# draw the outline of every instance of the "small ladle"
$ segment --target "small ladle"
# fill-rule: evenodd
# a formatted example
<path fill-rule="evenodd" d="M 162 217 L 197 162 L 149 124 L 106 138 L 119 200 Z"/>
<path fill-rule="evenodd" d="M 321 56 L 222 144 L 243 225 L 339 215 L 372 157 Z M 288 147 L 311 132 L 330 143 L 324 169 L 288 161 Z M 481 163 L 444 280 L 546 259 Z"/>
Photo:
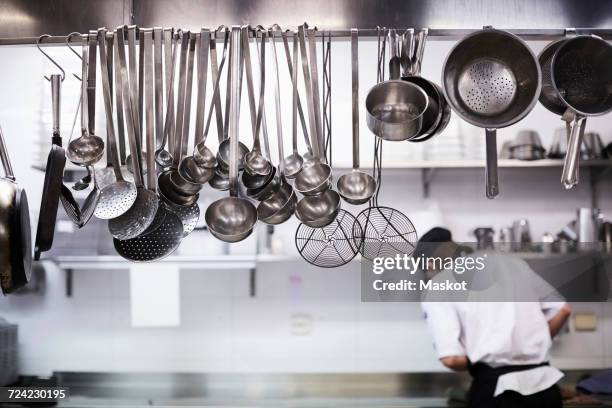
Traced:
<path fill-rule="evenodd" d="M 313 93 L 313 88 L 317 87 L 316 52 L 313 36 L 310 46 L 310 68 L 306 49 L 305 38 L 305 26 L 299 26 L 299 39 L 302 56 L 302 62 L 305 79 L 311 131 L 313 138 L 314 157 L 311 164 L 303 167 L 302 171 L 298 175 L 295 180 L 294 187 L 300 193 L 307 196 L 320 194 L 329 188 L 332 182 L 332 168 L 322 161 L 322 153 L 319 148 L 322 144 L 320 141 L 319 127 L 316 122 L 320 113 L 317 108 L 319 105 Z M 311 86 L 311 71 L 312 73 L 312 83 L 316 86 Z"/>
<path fill-rule="evenodd" d="M 358 31 L 354 27 L 351 31 L 351 49 L 352 71 L 352 123 L 353 145 L 353 168 L 351 172 L 340 177 L 337 182 L 337 188 L 338 192 L 345 201 L 351 204 L 358 205 L 363 204 L 370 200 L 376 189 L 376 182 L 372 176 L 364 172 L 359 170 L 359 96 L 358 92 L 359 84 L 358 61 Z"/>
<path fill-rule="evenodd" d="M 298 92 L 297 69 L 294 69 L 292 73 L 293 96 L 292 97 L 293 112 L 292 125 L 292 144 L 293 150 L 292 154 L 283 159 L 283 165 L 286 177 L 293 180 L 302 170 L 304 160 L 298 152 L 297 145 L 297 118 L 298 114 L 297 107 Z M 294 33 L 293 44 L 293 67 L 297 67 L 298 61 L 298 44 L 297 33 Z"/>
<path fill-rule="evenodd" d="M 196 40 L 196 47 L 198 51 L 198 89 L 196 115 L 195 144 L 193 155 L 185 158 L 180 162 L 178 170 L 182 177 L 197 184 L 204 184 L 210 181 L 214 177 L 215 173 L 216 159 L 214 154 L 205 144 L 210 126 L 214 105 L 211 101 L 206 126 L 204 129 L 203 116 L 206 90 L 205 87 L 208 62 L 208 46 L 215 46 L 209 30 L 202 29 L 199 40 Z M 216 75 L 212 101 L 214 101 L 218 92 L 220 75 Z M 221 73 L 225 60 L 227 43 L 226 41 L 220 68 Z"/>
<path fill-rule="evenodd" d="M 270 174 L 272 170 L 272 166 L 269 160 L 263 155 L 261 151 L 259 134 L 264 106 L 265 88 L 265 46 L 264 48 L 266 32 L 262 30 L 262 47 L 260 55 L 260 90 L 256 117 L 253 124 L 254 143 L 252 150 L 245 155 L 244 162 L 244 167 L 245 171 L 254 176 L 266 176 Z M 249 96 L 249 101 L 251 104 L 251 112 L 252 118 L 255 110 L 254 101 L 254 93 L 252 68 L 249 44 L 249 26 L 242 27 L 242 37 L 244 53 L 244 62 L 246 69 L 247 84 Z"/>
<path fill-rule="evenodd" d="M 228 79 L 227 77 L 228 88 L 226 94 L 226 101 L 225 105 L 226 116 L 224 119 L 224 124 L 223 139 L 219 145 L 216 157 L 219 166 L 225 170 L 229 170 L 230 152 L 230 139 L 228 135 L 229 122 L 230 92 L 230 85 L 233 73 L 228 71 Z M 241 171 L 244 167 L 244 157 L 249 151 L 248 147 L 239 141 L 238 146 L 238 167 Z M 232 53 L 232 48 L 236 45 L 232 43 L 230 45 L 230 52 L 229 65 L 232 66 L 232 64 L 237 62 L 231 60 L 235 57 Z M 239 64 L 240 66 L 239 70 L 235 74 L 242 78 L 242 64 Z"/>
<path fill-rule="evenodd" d="M 93 164 L 100 160 L 104 152 L 104 140 L 94 134 L 94 123 L 90 123 L 86 118 L 86 113 L 89 109 L 87 97 L 88 87 L 88 83 L 92 81 L 95 90 L 95 59 L 93 60 L 94 64 L 91 70 L 89 69 L 90 57 L 89 45 L 93 44 L 95 48 L 95 36 L 90 36 L 90 38 L 83 36 L 82 66 L 81 107 L 81 136 L 76 139 L 69 142 L 66 151 L 66 155 L 71 162 L 79 166 L 88 166 Z M 93 56 L 97 49 L 93 48 Z"/>
<path fill-rule="evenodd" d="M 161 144 L 155 151 L 155 162 L 162 168 L 167 168 L 171 166 L 173 162 L 173 157 L 167 148 L 168 134 L 173 130 L 174 100 L 174 86 L 173 86 L 176 68 L 176 62 L 177 54 L 175 45 L 176 41 L 173 35 L 172 29 L 164 29 L 164 46 L 166 50 L 165 57 L 167 100 L 166 118 L 163 131 Z M 156 92 L 161 92 L 161 87 L 157 87 Z M 154 42 L 158 41 L 158 38 L 154 37 Z M 160 111 L 156 109 L 156 115 Z"/>
<path fill-rule="evenodd" d="M 273 65 L 275 77 L 275 89 L 276 123 L 278 143 L 280 182 L 278 190 L 266 199 L 260 202 L 257 208 L 258 219 L 267 224 L 277 225 L 286 221 L 293 215 L 297 199 L 293 188 L 286 180 L 284 176 L 284 167 L 283 156 L 284 158 L 281 112 L 280 88 L 276 44 L 272 34 Z"/>

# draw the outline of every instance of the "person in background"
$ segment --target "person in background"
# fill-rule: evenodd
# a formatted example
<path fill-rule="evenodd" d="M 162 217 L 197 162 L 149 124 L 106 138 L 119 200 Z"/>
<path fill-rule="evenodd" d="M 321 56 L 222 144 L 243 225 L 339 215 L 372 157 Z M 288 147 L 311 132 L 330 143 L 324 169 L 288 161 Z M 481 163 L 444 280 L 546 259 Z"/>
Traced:
<path fill-rule="evenodd" d="M 494 408 L 519 407 L 562 408 L 562 399 L 557 383 L 564 375 L 549 365 L 549 352 L 553 337 L 557 335 L 571 314 L 570 305 L 561 301 L 522 301 L 518 302 L 502 301 L 475 302 L 471 301 L 423 301 L 422 306 L 428 326 L 432 334 L 437 354 L 443 365 L 454 371 L 468 371 L 472 377 L 472 383 L 467 396 L 470 408 Z M 432 257 L 450 257 L 465 256 L 466 250 L 453 241 L 449 230 L 442 228 L 433 228 L 422 237 L 413 255 Z M 542 281 L 522 259 L 506 254 L 492 254 L 489 250 L 487 260 L 488 266 L 492 264 L 497 271 L 506 275 L 519 276 L 531 275 Z M 436 280 L 447 272 L 436 270 L 432 264 L 425 272 L 426 279 Z"/>

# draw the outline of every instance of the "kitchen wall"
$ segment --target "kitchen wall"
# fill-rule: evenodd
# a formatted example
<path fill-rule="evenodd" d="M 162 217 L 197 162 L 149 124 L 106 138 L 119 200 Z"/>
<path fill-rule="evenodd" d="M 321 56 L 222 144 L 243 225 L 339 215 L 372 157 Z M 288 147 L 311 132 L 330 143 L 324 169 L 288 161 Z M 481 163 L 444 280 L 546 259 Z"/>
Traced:
<path fill-rule="evenodd" d="M 332 270 L 314 268 L 301 261 L 283 261 L 258 264 L 256 297 L 249 297 L 247 270 L 182 270 L 180 286 L 181 325 L 177 328 L 133 329 L 130 322 L 129 277 L 127 270 L 75 270 L 72 298 L 64 297 L 65 274 L 47 261 L 47 293 L 43 296 L 0 297 L 0 316 L 20 324 L 20 361 L 23 373 L 42 374 L 55 370 L 100 371 L 327 372 L 354 371 L 440 371 L 418 304 L 360 303 L 358 263 Z M 556 232 L 575 216 L 576 208 L 589 205 L 588 170 L 580 171 L 584 181 L 574 190 L 565 191 L 559 183 L 561 169 L 501 169 L 501 196 L 492 202 L 484 197 L 484 173 L 483 169 L 440 170 L 435 173 L 429 199 L 423 199 L 420 170 L 386 170 L 380 202 L 407 213 L 420 234 L 435 225 L 447 225 L 458 240 L 471 240 L 470 231 L 477 226 L 503 227 L 518 218 L 528 217 L 535 240 L 545 232 Z M 46 155 L 51 120 L 49 86 L 41 76 L 54 68 L 31 46 L 0 47 L 1 77 L 0 119 L 18 180 L 28 191 L 34 228 L 41 195 L 43 174 L 30 166 Z M 610 305 L 576 304 L 575 309 L 595 312 L 601 320 L 596 332 L 564 334 L 554 347 L 554 362 L 563 368 L 611 366 L 612 362 L 612 309 Z M 483 151 L 484 132 L 454 118 L 445 133 L 423 146 L 409 143 L 385 144 L 384 164 L 397 166 L 407 162 L 446 154 L 445 144 L 464 147 L 466 157 L 480 157 Z M 334 42 L 332 75 L 333 105 L 334 166 L 350 167 L 350 75 L 348 42 Z M 69 135 L 80 84 L 69 73 L 80 72 L 78 60 L 62 46 L 48 49 L 65 66 L 68 74 L 63 91 L 62 130 L 66 141 Z M 521 129 L 536 129 L 547 147 L 560 120 L 538 105 L 523 122 L 499 132 L 499 145 Z M 376 43 L 368 39 L 360 45 L 361 101 L 374 82 Z M 423 75 L 438 81 L 442 62 L 452 43 L 430 41 L 425 56 Z M 181 253 L 213 254 L 222 252 L 222 245 L 212 244 L 204 232 L 186 238 Z M 292 221 L 276 229 L 274 249 L 292 258 L 295 254 L 293 236 L 297 223 Z M 372 141 L 361 105 L 361 158 L 363 167 L 371 163 Z M 603 213 L 612 214 L 612 183 L 609 177 L 598 185 Z M 589 119 L 589 129 L 600 132 L 606 143 L 612 141 L 612 129 L 608 117 Z M 290 87 L 283 86 L 284 138 L 290 140 Z M 256 235 L 234 248 L 231 253 L 252 253 L 257 239 Z M 274 139 L 273 94 L 269 92 L 267 103 L 270 133 Z M 202 207 L 222 194 L 207 190 L 202 195 Z M 84 241 L 87 231 L 74 232 L 75 247 Z M 99 108 L 97 128 L 103 134 L 103 114 Z M 281 84 L 290 84 L 286 71 L 282 69 Z M 536 53 L 546 44 L 539 42 L 530 44 Z M 248 122 L 245 117 L 240 130 L 248 136 Z M 217 145 L 212 134 L 211 146 Z"/>

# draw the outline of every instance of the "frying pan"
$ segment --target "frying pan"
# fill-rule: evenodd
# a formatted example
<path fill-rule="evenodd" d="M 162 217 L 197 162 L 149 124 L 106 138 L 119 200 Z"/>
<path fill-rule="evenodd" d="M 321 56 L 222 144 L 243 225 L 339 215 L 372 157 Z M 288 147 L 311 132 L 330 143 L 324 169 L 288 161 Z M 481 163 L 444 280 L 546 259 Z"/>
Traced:
<path fill-rule="evenodd" d="M 0 285 L 3 293 L 8 294 L 26 285 L 30 277 L 32 259 L 31 246 L 31 236 L 28 204 L 26 192 L 17 185 L 6 148 L 2 131 L 0 127 L 0 155 L 5 173 L 5 178 L 0 178 L 0 249 Z"/>
<path fill-rule="evenodd" d="M 609 68 L 612 61 L 612 46 L 597 36 L 582 35 L 565 39 L 551 44 L 540 54 L 539 61 L 542 66 L 543 78 L 542 94 L 539 99 L 545 107 L 554 113 L 562 114 L 562 119 L 568 123 L 574 122 L 571 128 L 561 183 L 568 189 L 574 187 L 578 182 L 578 166 L 582 137 L 587 117 L 604 115 L 612 110 L 612 73 Z"/>
<path fill-rule="evenodd" d="M 541 71 L 536 57 L 523 40 L 513 34 L 487 26 L 482 30 L 464 37 L 449 53 L 443 67 L 442 82 L 445 95 L 450 105 L 461 118 L 474 125 L 486 129 L 486 196 L 491 199 L 499 195 L 497 165 L 496 129 L 510 126 L 525 117 L 535 105 L 541 89 Z"/>
<path fill-rule="evenodd" d="M 48 156 L 45 173 L 45 177 L 39 214 L 35 244 L 35 254 L 34 259 L 39 261 L 41 253 L 50 250 L 52 246 L 55 228 L 58 207 L 62 186 L 62 180 L 66 159 L 61 138 L 59 134 L 59 129 L 54 129 L 52 139 L 52 145 Z M 59 100 L 59 96 L 61 80 L 61 75 L 51 75 L 51 79 L 53 100 Z"/>

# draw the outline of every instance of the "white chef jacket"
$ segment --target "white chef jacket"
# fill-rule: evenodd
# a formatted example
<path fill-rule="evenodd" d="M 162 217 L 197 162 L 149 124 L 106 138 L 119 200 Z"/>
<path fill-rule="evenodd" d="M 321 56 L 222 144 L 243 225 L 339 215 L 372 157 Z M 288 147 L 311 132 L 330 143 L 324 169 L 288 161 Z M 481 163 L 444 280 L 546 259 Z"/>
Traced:
<path fill-rule="evenodd" d="M 487 289 L 469 294 L 468 301 L 451 301 L 447 302 L 429 301 L 426 295 L 422 304 L 427 323 L 433 335 L 435 349 L 440 357 L 467 355 L 471 363 L 481 362 L 493 367 L 512 365 L 524 365 L 539 364 L 548 361 L 551 339 L 547 322 L 559 312 L 566 302 L 545 300 L 535 301 L 538 297 L 537 288 L 546 287 L 547 283 L 534 273 L 525 261 L 513 256 L 488 252 L 487 257 L 487 270 L 490 276 L 483 275 L 483 280 L 488 282 Z M 533 369 L 505 374 L 499 377 L 494 396 L 499 395 L 507 390 L 513 390 L 526 396 L 545 390 L 559 381 L 564 375 L 558 370 L 549 366 L 542 366 Z M 515 301 L 491 302 L 491 293 L 499 294 L 499 299 L 508 300 L 508 290 L 519 292 L 518 299 L 525 300 L 533 296 L 530 301 Z M 444 281 L 448 279 L 460 280 L 460 276 L 448 271 L 443 271 L 435 276 L 432 280 Z M 540 292 L 549 295 L 555 291 L 551 289 Z M 480 256 L 481 252 L 475 252 L 472 256 Z M 552 300 L 555 296 L 545 296 Z"/>

